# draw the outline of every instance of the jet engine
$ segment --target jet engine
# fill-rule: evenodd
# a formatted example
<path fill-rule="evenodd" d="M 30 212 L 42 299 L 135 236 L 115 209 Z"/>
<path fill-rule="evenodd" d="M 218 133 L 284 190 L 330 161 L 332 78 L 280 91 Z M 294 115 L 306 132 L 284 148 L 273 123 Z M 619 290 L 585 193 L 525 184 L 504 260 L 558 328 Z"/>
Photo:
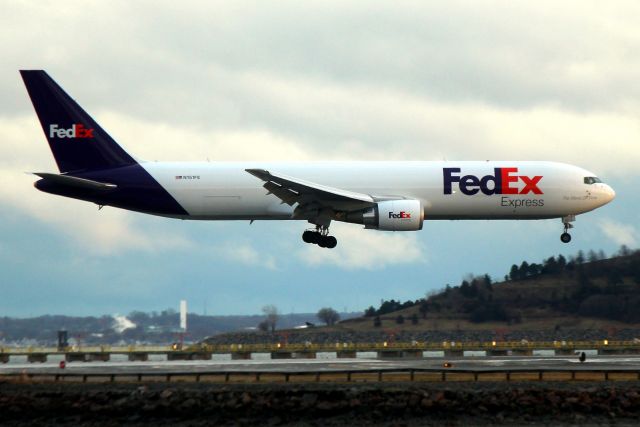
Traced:
<path fill-rule="evenodd" d="M 414 231 L 422 229 L 424 217 L 421 201 L 401 199 L 402 200 L 389 200 L 376 203 L 376 205 L 361 212 L 348 214 L 346 221 L 365 225 L 366 229 L 375 229 L 389 231 Z"/>

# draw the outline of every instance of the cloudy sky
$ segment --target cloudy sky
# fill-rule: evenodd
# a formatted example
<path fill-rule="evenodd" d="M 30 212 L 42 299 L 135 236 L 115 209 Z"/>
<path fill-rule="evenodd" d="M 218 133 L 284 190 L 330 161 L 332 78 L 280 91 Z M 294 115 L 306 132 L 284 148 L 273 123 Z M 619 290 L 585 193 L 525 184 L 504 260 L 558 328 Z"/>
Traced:
<path fill-rule="evenodd" d="M 513 263 L 594 248 L 613 253 L 622 244 L 639 245 L 640 125 L 640 5 L 637 1 L 513 2 L 509 1 L 385 2 L 299 2 L 17 1 L 3 0 L 0 21 L 0 315 L 27 316 L 46 313 L 109 314 L 177 307 L 180 299 L 188 299 L 191 311 L 213 314 L 258 313 L 264 304 L 275 304 L 284 312 L 314 311 L 323 306 L 358 311 L 385 298 L 414 299 L 474 272 L 502 277 Z M 365 230 L 355 224 L 332 227 L 340 243 L 333 252 L 300 242 L 304 223 L 188 222 L 152 217 L 61 198 L 38 192 L 26 171 L 57 171 L 17 70 L 44 68 L 132 154 L 147 160 L 312 160 L 316 159 L 477 160 L 556 160 L 591 169 L 617 190 L 617 200 L 604 208 L 578 217 L 571 245 L 560 243 L 561 221 L 429 221 L 419 233 L 388 233 Z"/>

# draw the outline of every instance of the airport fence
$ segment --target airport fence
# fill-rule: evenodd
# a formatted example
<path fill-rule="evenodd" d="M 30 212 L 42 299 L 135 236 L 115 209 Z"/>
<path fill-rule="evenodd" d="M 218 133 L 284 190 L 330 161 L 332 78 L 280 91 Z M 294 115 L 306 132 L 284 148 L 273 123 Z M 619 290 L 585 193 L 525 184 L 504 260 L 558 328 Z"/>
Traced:
<path fill-rule="evenodd" d="M 534 369 L 525 367 L 521 369 L 457 369 L 452 368 L 426 368 L 347 370 L 311 370 L 300 372 L 270 371 L 213 371 L 191 372 L 152 372 L 142 373 L 122 372 L 118 373 L 38 372 L 18 372 L 0 373 L 0 382 L 21 383 L 208 383 L 242 384 L 307 383 L 426 382 L 560 382 L 591 382 L 640 381 L 640 371 L 636 369 L 568 369 L 564 368 L 554 369 Z"/>

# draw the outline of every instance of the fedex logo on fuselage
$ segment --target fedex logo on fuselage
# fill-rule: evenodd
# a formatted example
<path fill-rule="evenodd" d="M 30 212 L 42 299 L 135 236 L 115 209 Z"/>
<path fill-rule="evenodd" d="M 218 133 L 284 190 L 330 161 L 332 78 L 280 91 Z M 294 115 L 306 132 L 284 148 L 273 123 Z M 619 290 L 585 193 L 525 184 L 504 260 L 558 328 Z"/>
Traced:
<path fill-rule="evenodd" d="M 51 124 L 49 127 L 49 137 L 52 138 L 56 137 L 59 138 L 93 138 L 94 129 L 90 128 L 87 128 L 82 124 L 77 123 L 72 125 L 71 128 L 60 128 L 58 124 Z"/>
<path fill-rule="evenodd" d="M 452 186 L 456 182 L 461 192 L 466 195 L 473 195 L 481 192 L 486 195 L 503 194 L 526 194 L 531 193 L 539 195 L 543 193 L 538 185 L 543 176 L 535 176 L 531 177 L 522 175 L 518 175 L 518 168 L 514 167 L 505 167 L 501 168 L 494 168 L 494 175 L 487 175 L 482 177 L 478 177 L 474 175 L 460 175 L 461 168 L 443 168 L 444 190 L 444 194 L 453 194 Z M 520 189 L 519 182 L 524 184 Z"/>

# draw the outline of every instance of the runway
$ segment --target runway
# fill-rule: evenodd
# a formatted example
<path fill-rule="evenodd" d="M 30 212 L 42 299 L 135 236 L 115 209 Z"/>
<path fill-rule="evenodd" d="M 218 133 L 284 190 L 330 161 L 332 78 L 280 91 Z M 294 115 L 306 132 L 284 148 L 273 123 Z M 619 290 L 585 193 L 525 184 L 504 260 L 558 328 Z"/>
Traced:
<path fill-rule="evenodd" d="M 0 375 L 21 373 L 38 374 L 52 374 L 67 373 L 97 375 L 120 374 L 172 374 L 223 373 L 262 372 L 299 374 L 314 372 L 342 372 L 346 371 L 361 372 L 404 370 L 432 370 L 493 372 L 498 371 L 569 370 L 576 371 L 619 370 L 640 371 L 640 356 L 588 356 L 584 362 L 580 362 L 577 356 L 527 356 L 436 358 L 382 360 L 373 358 L 335 359 L 241 360 L 183 361 L 158 361 L 138 362 L 120 361 L 98 362 L 77 362 L 67 363 L 65 368 L 61 369 L 57 361 L 42 363 L 13 363 L 0 365 Z M 451 365 L 445 368 L 445 363 Z"/>

